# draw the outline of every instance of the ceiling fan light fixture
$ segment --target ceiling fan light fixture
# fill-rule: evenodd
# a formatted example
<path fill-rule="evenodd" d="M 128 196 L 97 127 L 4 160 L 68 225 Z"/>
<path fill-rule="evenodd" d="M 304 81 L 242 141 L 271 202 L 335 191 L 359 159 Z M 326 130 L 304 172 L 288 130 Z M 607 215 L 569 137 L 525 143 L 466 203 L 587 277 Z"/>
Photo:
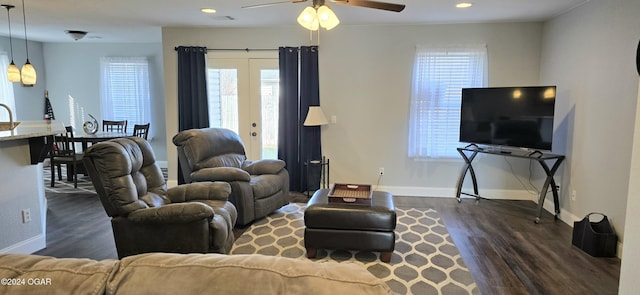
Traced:
<path fill-rule="evenodd" d="M 309 6 L 302 11 L 298 17 L 298 24 L 299 24 L 303 27 L 308 30 L 314 31 L 318 30 L 318 15 L 316 12 L 315 8 Z"/>
<path fill-rule="evenodd" d="M 317 13 L 320 25 L 322 27 L 328 30 L 330 30 L 338 25 L 340 22 L 336 15 L 335 14 L 328 6 L 324 5 L 323 5 L 318 8 Z"/>
<path fill-rule="evenodd" d="M 326 5 L 323 5 L 316 9 L 316 8 L 310 6 L 304 9 L 300 14 L 297 19 L 298 23 L 303 27 L 309 30 L 316 31 L 321 27 L 329 30 L 337 26 L 340 22 L 334 12 Z"/>

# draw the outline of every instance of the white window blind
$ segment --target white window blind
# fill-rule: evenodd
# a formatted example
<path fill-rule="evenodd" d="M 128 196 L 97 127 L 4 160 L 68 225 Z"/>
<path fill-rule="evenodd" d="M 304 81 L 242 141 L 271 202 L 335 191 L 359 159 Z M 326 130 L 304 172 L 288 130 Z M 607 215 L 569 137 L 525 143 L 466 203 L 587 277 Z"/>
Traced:
<path fill-rule="evenodd" d="M 6 105 L 10 108 L 13 113 L 14 120 L 16 120 L 16 114 L 14 94 L 12 82 L 9 82 L 7 74 L 7 69 L 9 65 L 9 59 L 7 53 L 3 52 L 0 52 L 0 102 Z M 9 121 L 9 114 L 4 108 L 0 108 L 0 121 Z"/>
<path fill-rule="evenodd" d="M 128 129 L 132 130 L 134 124 L 145 124 L 151 122 L 150 109 L 149 67 L 147 58 L 143 57 L 103 57 L 101 60 L 101 76 L 102 80 L 101 91 L 101 110 L 102 120 L 128 120 Z"/>
<path fill-rule="evenodd" d="M 459 156 L 455 148 L 459 146 L 459 132 L 461 97 L 462 88 L 479 87 L 487 87 L 487 60 L 486 45 L 482 45 L 426 46 L 417 46 L 415 55 L 412 82 L 409 124 L 408 155 L 411 158 L 426 158 L 455 157 Z"/>

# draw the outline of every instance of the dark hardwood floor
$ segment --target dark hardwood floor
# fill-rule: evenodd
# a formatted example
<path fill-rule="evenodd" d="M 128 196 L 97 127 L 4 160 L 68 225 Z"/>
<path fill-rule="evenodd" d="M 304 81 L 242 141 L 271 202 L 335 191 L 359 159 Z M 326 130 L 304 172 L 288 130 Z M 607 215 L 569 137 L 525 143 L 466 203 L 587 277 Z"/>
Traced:
<path fill-rule="evenodd" d="M 438 211 L 451 236 L 475 279 L 482 294 L 617 294 L 619 276 L 620 260 L 616 258 L 594 258 L 571 245 L 572 228 L 560 221 L 554 221 L 552 215 L 544 214 L 540 224 L 533 223 L 536 208 L 533 202 L 518 201 L 464 200 L 459 205 L 454 199 L 436 198 L 395 197 L 396 207 L 433 208 Z M 117 257 L 109 219 L 102 208 L 97 196 L 85 193 L 69 194 L 47 193 L 48 206 L 47 248 L 34 254 L 58 257 L 80 257 L 98 260 Z M 298 202 L 307 200 L 304 195 L 296 195 L 291 199 Z M 247 228 L 239 228 L 234 231 L 237 236 Z"/>

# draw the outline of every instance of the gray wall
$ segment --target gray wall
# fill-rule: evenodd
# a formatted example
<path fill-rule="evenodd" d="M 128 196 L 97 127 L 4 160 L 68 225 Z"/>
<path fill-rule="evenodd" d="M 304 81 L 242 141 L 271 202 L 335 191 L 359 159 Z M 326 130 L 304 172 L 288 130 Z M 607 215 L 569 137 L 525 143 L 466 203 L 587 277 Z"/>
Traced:
<path fill-rule="evenodd" d="M 152 147 L 159 161 L 166 161 L 166 153 L 164 108 L 163 67 L 161 45 L 157 43 L 133 43 L 121 44 L 99 43 L 46 43 L 43 50 L 46 69 L 47 83 L 50 98 L 57 120 L 62 120 L 66 125 L 70 124 L 68 101 L 68 95 L 72 96 L 80 106 L 84 107 L 86 113 L 93 114 L 101 123 L 100 98 L 100 58 L 106 56 L 143 56 L 148 58 L 150 67 L 151 109 L 152 120 L 150 134 Z M 81 128 L 82 122 L 77 123 L 78 132 L 83 132 Z M 131 134 L 133 126 L 129 126 L 127 131 Z"/>
<path fill-rule="evenodd" d="M 639 286 L 636 269 L 639 261 L 640 236 L 637 229 L 640 180 L 629 175 L 637 176 L 639 172 L 638 146 L 640 133 L 637 129 L 638 75 L 635 68 L 635 53 L 640 35 L 640 2 L 636 0 L 611 0 L 607 1 L 592 1 L 545 24 L 541 65 L 541 81 L 558 81 L 558 98 L 556 111 L 568 118 L 563 132 L 567 142 L 563 148 L 569 159 L 565 173 L 565 188 L 576 191 L 576 200 L 562 198 L 562 207 L 579 216 L 595 211 L 608 215 L 624 245 L 621 275 L 620 294 L 637 294 Z M 634 139 L 636 143 L 635 153 L 632 159 Z M 636 206 L 627 208 L 627 204 Z"/>
<path fill-rule="evenodd" d="M 331 160 L 331 182 L 378 183 L 378 167 L 385 167 L 385 174 L 378 187 L 402 195 L 429 195 L 452 197 L 462 162 L 461 158 L 442 160 L 414 161 L 407 158 L 407 139 L 411 73 L 416 44 L 459 43 L 487 43 L 491 86 L 538 85 L 542 23 L 503 23 L 497 24 L 362 26 L 339 26 L 329 32 L 322 30 L 320 49 L 320 99 L 322 108 L 328 117 L 336 116 L 337 123 L 322 127 L 323 154 Z M 163 28 L 163 41 L 165 72 L 165 88 L 167 107 L 167 122 L 177 122 L 175 45 L 197 45 L 212 48 L 272 48 L 310 44 L 308 32 L 299 27 L 278 27 L 274 28 L 221 29 L 207 28 Z M 481 156 L 477 166 L 481 188 L 487 196 L 533 198 L 516 178 L 529 179 L 528 162 L 510 158 L 508 163 L 500 157 Z M 175 151 L 168 147 L 170 180 L 176 180 Z M 168 123 L 167 134 L 176 134 L 177 126 Z M 514 167 L 512 174 L 510 164 Z"/>
<path fill-rule="evenodd" d="M 629 185 L 629 175 L 637 98 L 638 76 L 635 69 L 635 50 L 638 43 L 640 20 L 637 15 L 640 10 L 640 2 L 629 0 L 592 1 L 567 14 L 545 24 L 541 65 L 541 79 L 544 83 L 552 81 L 558 85 L 557 115 L 567 118 L 561 125 L 561 137 L 566 139 L 566 145 L 560 150 L 568 156 L 564 177 L 565 192 L 576 191 L 576 200 L 566 197 L 561 200 L 562 207 L 580 218 L 593 211 L 601 212 L 609 216 L 621 238 L 624 231 L 625 211 Z"/>

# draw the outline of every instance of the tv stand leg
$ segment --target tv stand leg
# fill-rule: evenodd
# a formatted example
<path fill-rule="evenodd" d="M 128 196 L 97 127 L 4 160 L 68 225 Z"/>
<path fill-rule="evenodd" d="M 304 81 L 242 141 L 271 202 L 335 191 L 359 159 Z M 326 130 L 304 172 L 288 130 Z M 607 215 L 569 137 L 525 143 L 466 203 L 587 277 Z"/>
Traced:
<path fill-rule="evenodd" d="M 478 153 L 478 151 L 473 151 L 471 155 L 469 156 L 466 155 L 463 150 L 459 149 L 458 150 L 465 162 L 465 164 L 461 172 L 457 182 L 456 197 L 458 203 L 461 203 L 461 197 L 463 184 L 468 171 L 471 175 L 471 177 L 474 193 L 478 201 L 478 190 L 477 181 L 474 170 L 472 166 L 472 162 Z"/>

